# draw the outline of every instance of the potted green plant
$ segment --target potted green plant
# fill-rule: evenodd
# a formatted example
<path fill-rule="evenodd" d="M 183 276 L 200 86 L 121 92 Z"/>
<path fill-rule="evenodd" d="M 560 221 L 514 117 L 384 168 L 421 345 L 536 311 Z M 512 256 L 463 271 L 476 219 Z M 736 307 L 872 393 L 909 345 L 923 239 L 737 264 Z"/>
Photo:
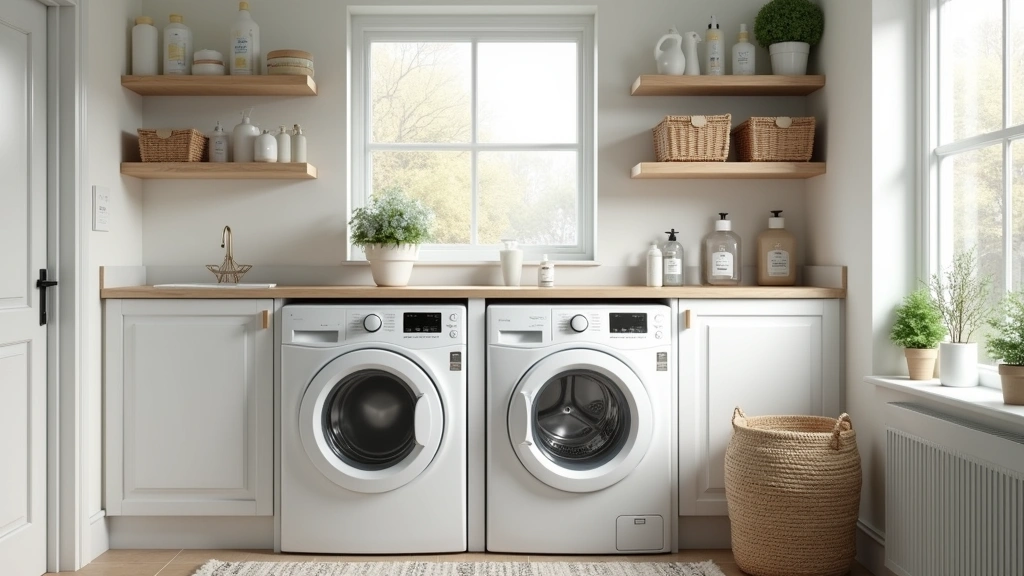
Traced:
<path fill-rule="evenodd" d="M 430 239 L 433 216 L 432 212 L 418 201 L 410 198 L 400 189 L 391 188 L 371 196 L 368 205 L 355 210 L 349 223 L 352 244 L 362 247 L 369 263 L 374 282 L 379 286 L 407 286 L 414 263 L 418 258 L 419 245 Z"/>
<path fill-rule="evenodd" d="M 928 290 L 922 288 L 906 296 L 895 311 L 896 317 L 890 333 L 891 342 L 904 348 L 911 380 L 925 380 L 933 377 L 935 361 L 938 355 L 938 345 L 946 333 L 946 329 L 942 321 L 942 316 Z"/>
<path fill-rule="evenodd" d="M 1024 405 L 1024 291 L 1015 291 L 1006 295 L 1000 303 L 1000 315 L 989 320 L 989 324 L 997 333 L 986 340 L 986 351 L 991 358 L 1000 362 L 998 366 L 1005 404 Z"/>
<path fill-rule="evenodd" d="M 943 385 L 957 387 L 977 386 L 978 382 L 978 362 L 977 343 L 970 341 L 973 333 L 989 319 L 988 299 L 991 285 L 991 277 L 979 273 L 974 250 L 956 251 L 950 266 L 944 272 L 932 274 L 929 286 L 949 335 L 949 341 L 940 343 L 940 381 Z"/>
<path fill-rule="evenodd" d="M 754 27 L 754 34 L 758 44 L 769 49 L 774 75 L 806 75 L 807 61 L 810 47 L 820 42 L 824 27 L 824 16 L 820 7 L 809 0 L 772 0 L 762 7 L 755 18 Z"/>

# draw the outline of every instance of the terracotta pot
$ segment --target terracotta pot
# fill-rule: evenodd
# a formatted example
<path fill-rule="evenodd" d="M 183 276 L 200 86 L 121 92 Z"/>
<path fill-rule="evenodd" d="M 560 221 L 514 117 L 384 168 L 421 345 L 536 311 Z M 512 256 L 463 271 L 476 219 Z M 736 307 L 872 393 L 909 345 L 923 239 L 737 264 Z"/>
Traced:
<path fill-rule="evenodd" d="M 1024 405 L 1024 366 L 1016 365 L 999 364 L 998 369 L 1001 379 L 1003 397 L 1005 404 L 1016 405 Z"/>
<path fill-rule="evenodd" d="M 398 246 L 375 244 L 363 246 L 366 257 L 369 262 L 373 279 L 377 286 L 402 287 L 407 285 L 411 276 L 414 263 L 418 258 L 419 245 L 403 244 Z"/>
<path fill-rule="evenodd" d="M 910 380 L 927 380 L 934 378 L 935 364 L 938 355 L 938 348 L 921 349 L 911 348 L 905 348 L 905 355 L 908 365 Z"/>

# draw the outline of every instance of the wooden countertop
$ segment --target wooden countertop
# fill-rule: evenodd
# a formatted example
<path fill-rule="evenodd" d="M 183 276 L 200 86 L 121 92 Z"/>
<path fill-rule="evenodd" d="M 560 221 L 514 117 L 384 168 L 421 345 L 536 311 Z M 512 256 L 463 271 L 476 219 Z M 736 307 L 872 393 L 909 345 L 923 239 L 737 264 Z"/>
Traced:
<path fill-rule="evenodd" d="M 413 286 L 397 288 L 370 286 L 280 286 L 268 289 L 240 288 L 157 288 L 151 286 L 101 287 L 100 294 L 101 299 L 218 299 L 274 298 L 289 299 L 541 299 L 666 299 L 670 298 L 715 299 L 841 299 L 846 297 L 846 288 L 740 286 L 734 287 L 694 286 L 653 288 L 642 286 L 560 286 L 551 288 L 490 286 Z"/>

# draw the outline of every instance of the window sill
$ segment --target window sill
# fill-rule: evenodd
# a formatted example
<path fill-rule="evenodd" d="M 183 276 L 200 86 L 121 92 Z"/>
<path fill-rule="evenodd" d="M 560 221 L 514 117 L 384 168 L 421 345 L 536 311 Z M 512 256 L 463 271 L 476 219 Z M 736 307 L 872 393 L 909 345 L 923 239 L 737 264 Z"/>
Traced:
<path fill-rule="evenodd" d="M 927 380 L 911 380 L 907 377 L 891 376 L 868 376 L 863 379 L 867 383 L 965 410 L 987 417 L 1018 425 L 1024 425 L 1024 406 L 1004 405 L 1001 391 L 987 386 L 979 386 L 967 388 L 959 388 L 942 386 L 937 379 Z"/>

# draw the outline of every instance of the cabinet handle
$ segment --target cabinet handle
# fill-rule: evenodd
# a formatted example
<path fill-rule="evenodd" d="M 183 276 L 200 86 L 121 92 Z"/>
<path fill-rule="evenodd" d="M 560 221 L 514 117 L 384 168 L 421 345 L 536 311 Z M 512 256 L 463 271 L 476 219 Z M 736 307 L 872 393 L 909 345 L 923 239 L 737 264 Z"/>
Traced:
<path fill-rule="evenodd" d="M 684 329 L 690 329 L 691 327 L 691 310 L 688 309 L 684 311 Z"/>
<path fill-rule="evenodd" d="M 262 328 L 265 329 L 269 328 L 270 318 L 270 310 L 262 310 Z"/>

